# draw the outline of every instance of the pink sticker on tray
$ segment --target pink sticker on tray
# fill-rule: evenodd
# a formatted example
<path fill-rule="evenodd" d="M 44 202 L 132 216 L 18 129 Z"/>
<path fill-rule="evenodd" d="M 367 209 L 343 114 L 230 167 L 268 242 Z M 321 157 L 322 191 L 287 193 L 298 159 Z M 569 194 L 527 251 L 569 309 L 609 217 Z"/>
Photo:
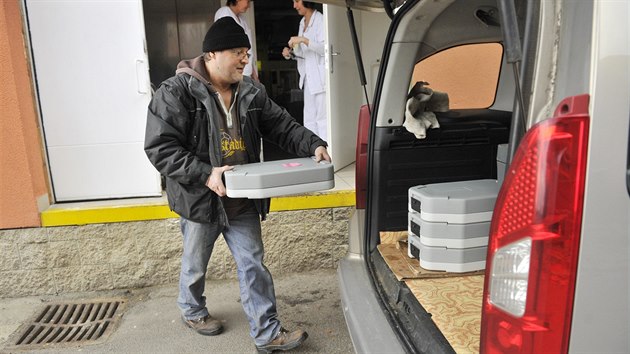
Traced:
<path fill-rule="evenodd" d="M 297 162 L 291 162 L 289 163 L 285 163 L 281 165 L 284 167 L 288 167 L 286 168 L 295 167 L 302 166 L 302 164 Z"/>

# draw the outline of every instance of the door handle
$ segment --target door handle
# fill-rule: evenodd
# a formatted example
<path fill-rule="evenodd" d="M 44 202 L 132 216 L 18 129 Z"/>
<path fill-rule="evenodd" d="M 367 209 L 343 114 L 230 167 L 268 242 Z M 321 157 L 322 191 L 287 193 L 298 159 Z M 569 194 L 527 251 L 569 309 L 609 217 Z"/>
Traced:
<path fill-rule="evenodd" d="M 338 56 L 342 54 L 341 52 L 335 52 L 332 45 L 330 45 L 329 55 L 330 73 L 332 74 L 334 71 L 333 56 Z"/>
<path fill-rule="evenodd" d="M 143 60 L 137 59 L 136 62 L 136 67 L 137 89 L 137 93 L 141 94 L 143 95 L 148 93 L 147 86 L 145 65 L 145 61 Z"/>

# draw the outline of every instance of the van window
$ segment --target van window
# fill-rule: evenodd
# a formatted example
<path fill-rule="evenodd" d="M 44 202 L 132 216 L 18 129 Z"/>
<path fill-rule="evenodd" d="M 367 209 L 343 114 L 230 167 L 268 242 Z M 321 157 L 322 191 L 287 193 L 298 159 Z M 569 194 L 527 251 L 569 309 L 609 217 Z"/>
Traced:
<path fill-rule="evenodd" d="M 429 83 L 429 87 L 434 90 L 449 93 L 450 109 L 472 109 L 487 108 L 494 103 L 501 65 L 503 50 L 502 44 L 496 43 L 483 43 L 481 44 L 470 44 L 454 47 L 444 50 L 422 60 L 415 65 L 410 88 L 418 81 L 424 81 Z"/>

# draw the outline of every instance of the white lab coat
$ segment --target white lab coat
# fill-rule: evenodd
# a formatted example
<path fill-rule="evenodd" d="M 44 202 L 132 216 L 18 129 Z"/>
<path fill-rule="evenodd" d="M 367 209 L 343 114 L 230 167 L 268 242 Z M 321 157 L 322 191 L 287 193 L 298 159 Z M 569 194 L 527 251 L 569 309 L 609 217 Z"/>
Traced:
<path fill-rule="evenodd" d="M 249 63 L 244 69 L 243 74 L 251 77 L 254 70 L 257 74 L 257 57 L 255 51 L 252 49 L 254 48 L 255 40 L 252 35 L 251 29 L 250 29 L 244 14 L 240 14 L 237 16 L 228 6 L 224 6 L 217 10 L 214 17 L 214 21 L 216 21 L 220 18 L 225 17 L 232 17 L 244 30 L 250 42 L 251 47 L 248 52 L 250 55 Z"/>
<path fill-rule="evenodd" d="M 305 21 L 304 17 L 300 22 L 298 36 L 305 37 L 309 39 L 309 45 L 301 43 L 293 50 L 296 56 L 298 71 L 300 75 L 299 86 L 304 91 L 304 126 L 315 133 L 324 140 L 327 140 L 328 135 L 327 130 L 328 130 L 326 106 L 326 76 L 324 55 L 325 53 L 325 33 L 323 16 L 319 11 L 314 11 L 310 18 L 309 25 L 305 30 L 304 25 Z"/>
<path fill-rule="evenodd" d="M 310 20 L 309 26 L 305 32 L 304 27 L 305 18 L 301 18 L 298 36 L 305 37 L 310 41 L 308 46 L 302 43 L 299 44 L 298 48 L 294 49 L 294 54 L 305 59 L 297 59 L 297 67 L 300 75 L 299 86 L 302 90 L 306 79 L 310 93 L 315 94 L 326 92 L 325 51 L 325 32 L 323 15 L 318 11 L 314 11 Z"/>

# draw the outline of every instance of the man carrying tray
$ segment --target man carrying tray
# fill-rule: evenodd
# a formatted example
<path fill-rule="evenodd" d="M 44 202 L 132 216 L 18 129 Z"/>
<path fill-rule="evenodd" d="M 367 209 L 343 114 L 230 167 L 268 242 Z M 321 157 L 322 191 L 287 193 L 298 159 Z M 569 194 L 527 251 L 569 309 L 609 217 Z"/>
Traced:
<path fill-rule="evenodd" d="M 203 54 L 196 58 L 179 62 L 175 76 L 163 81 L 149 105 L 144 148 L 149 159 L 166 180 L 166 189 L 170 208 L 181 216 L 180 223 L 183 236 L 183 250 L 178 301 L 184 323 L 202 335 L 216 335 L 222 332 L 222 322 L 209 315 L 204 294 L 206 271 L 216 238 L 222 234 L 236 262 L 242 304 L 250 325 L 250 333 L 259 352 L 268 353 L 277 350 L 288 350 L 299 346 L 307 337 L 307 333 L 299 329 L 290 332 L 282 328 L 277 313 L 273 281 L 270 273 L 263 263 L 264 252 L 261 234 L 261 221 L 269 211 L 270 200 L 233 199 L 226 197 L 226 190 L 222 178 L 224 172 L 239 164 L 259 162 L 261 137 L 269 139 L 287 151 L 300 156 L 314 155 L 317 161 L 332 161 L 326 150 L 327 143 L 296 122 L 287 112 L 272 101 L 261 84 L 243 76 L 243 70 L 249 61 L 248 50 L 251 46 L 245 31 L 230 17 L 218 19 L 210 28 L 203 41 Z"/>

